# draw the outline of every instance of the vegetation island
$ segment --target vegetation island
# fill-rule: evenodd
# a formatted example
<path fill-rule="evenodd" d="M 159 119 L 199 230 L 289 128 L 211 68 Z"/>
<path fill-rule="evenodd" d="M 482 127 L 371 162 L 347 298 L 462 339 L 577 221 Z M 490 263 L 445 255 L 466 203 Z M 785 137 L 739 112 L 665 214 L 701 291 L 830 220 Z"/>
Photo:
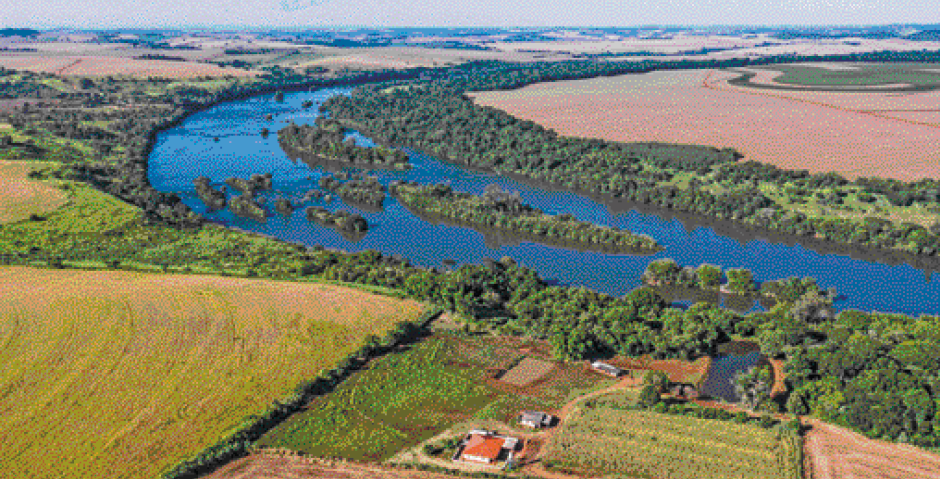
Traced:
<path fill-rule="evenodd" d="M 448 218 L 477 227 L 497 229 L 536 238 L 542 241 L 562 241 L 585 247 L 594 247 L 610 250 L 642 252 L 655 252 L 662 249 L 652 238 L 613 228 L 600 226 L 577 220 L 570 214 L 550 215 L 523 203 L 518 195 L 502 191 L 498 186 L 492 185 L 481 195 L 455 192 L 447 185 L 422 185 L 406 183 L 397 183 L 392 190 L 395 197 L 411 210 L 427 214 Z"/>
<path fill-rule="evenodd" d="M 358 146 L 353 138 L 346 138 L 346 128 L 339 122 L 322 117 L 318 117 L 314 125 L 297 125 L 292 123 L 278 131 L 278 139 L 286 150 L 303 154 L 310 154 L 325 160 L 342 162 L 355 165 L 375 167 L 389 167 L 400 170 L 410 169 L 410 164 L 407 154 L 399 150 L 380 146 L 370 148 Z"/>

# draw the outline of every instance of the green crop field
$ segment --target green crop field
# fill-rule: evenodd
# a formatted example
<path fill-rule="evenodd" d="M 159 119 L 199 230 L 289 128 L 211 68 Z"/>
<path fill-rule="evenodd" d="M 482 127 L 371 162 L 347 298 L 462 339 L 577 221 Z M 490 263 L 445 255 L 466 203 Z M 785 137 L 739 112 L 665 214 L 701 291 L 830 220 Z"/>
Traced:
<path fill-rule="evenodd" d="M 903 63 L 869 64 L 851 64 L 852 69 L 832 69 L 803 65 L 777 65 L 763 68 L 783 72 L 781 76 L 774 78 L 776 83 L 809 86 L 832 87 L 863 87 L 894 84 L 910 84 L 914 86 L 929 89 L 940 87 L 940 64 L 932 63 L 925 63 L 915 64 Z"/>
<path fill-rule="evenodd" d="M 308 410 L 289 419 L 260 440 L 259 446 L 287 448 L 315 456 L 365 460 L 386 459 L 403 448 L 415 445 L 435 435 L 454 423 L 467 418 L 500 397 L 499 393 L 482 384 L 480 370 L 450 364 L 455 348 L 445 339 L 431 338 L 414 346 L 409 350 L 391 354 L 376 361 L 368 369 L 358 373 L 338 387 L 336 391 L 314 404 Z"/>
<path fill-rule="evenodd" d="M 184 458 L 220 440 L 250 416 L 264 411 L 273 401 L 287 396 L 301 381 L 313 378 L 359 347 L 368 334 L 381 335 L 399 321 L 417 318 L 423 309 L 420 303 L 393 299 L 335 286 L 215 277 L 1 267 L 0 274 L 0 432 L 0 477 L 61 478 L 153 478 Z"/>
<path fill-rule="evenodd" d="M 628 409 L 624 400 L 606 399 L 577 406 L 549 446 L 545 458 L 546 468 L 581 475 L 615 477 L 619 474 L 633 478 L 664 479 L 680 479 L 694 477 L 707 477 L 711 479 L 799 479 L 799 442 L 796 438 L 754 426 Z"/>

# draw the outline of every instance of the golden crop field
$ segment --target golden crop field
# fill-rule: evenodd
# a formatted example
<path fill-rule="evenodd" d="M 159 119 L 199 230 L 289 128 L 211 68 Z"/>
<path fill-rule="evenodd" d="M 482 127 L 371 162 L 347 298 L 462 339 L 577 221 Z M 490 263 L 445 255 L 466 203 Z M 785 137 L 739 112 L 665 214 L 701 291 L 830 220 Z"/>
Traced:
<path fill-rule="evenodd" d="M 285 397 L 303 380 L 310 379 L 359 347 L 366 335 L 383 333 L 398 321 L 416 318 L 424 310 L 419 302 L 399 300 L 335 286 L 199 276 L 174 276 L 113 271 L 48 270 L 5 266 L 0 271 L 0 424 L 0 477 L 37 478 L 153 478 L 182 459 L 218 441 L 252 414 L 262 413 L 273 400 Z"/>
<path fill-rule="evenodd" d="M 680 479 L 694 477 L 707 477 L 711 479 L 798 479 L 799 441 L 753 425 L 744 425 L 721 421 L 607 407 L 602 404 L 594 407 L 578 406 L 563 424 L 542 458 L 555 469 L 580 475 L 601 476 L 612 474 L 653 479 Z"/>
<path fill-rule="evenodd" d="M 26 219 L 32 214 L 40 214 L 56 209 L 67 201 L 66 196 L 63 192 L 46 183 L 28 179 L 27 175 L 32 167 L 39 163 L 0 161 L 0 223 L 11 222 Z"/>

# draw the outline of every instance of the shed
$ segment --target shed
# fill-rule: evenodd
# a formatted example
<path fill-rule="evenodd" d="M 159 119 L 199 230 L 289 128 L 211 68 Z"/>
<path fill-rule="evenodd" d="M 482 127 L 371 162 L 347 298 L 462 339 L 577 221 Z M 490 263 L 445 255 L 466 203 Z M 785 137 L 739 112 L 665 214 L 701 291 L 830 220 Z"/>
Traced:
<path fill-rule="evenodd" d="M 591 363 L 592 368 L 601 373 L 613 377 L 618 378 L 623 375 L 624 371 L 618 367 L 599 361 L 595 361 Z"/>
<path fill-rule="evenodd" d="M 519 423 L 525 426 L 537 429 L 551 425 L 553 417 L 551 415 L 537 411 L 525 410 L 518 418 Z"/>

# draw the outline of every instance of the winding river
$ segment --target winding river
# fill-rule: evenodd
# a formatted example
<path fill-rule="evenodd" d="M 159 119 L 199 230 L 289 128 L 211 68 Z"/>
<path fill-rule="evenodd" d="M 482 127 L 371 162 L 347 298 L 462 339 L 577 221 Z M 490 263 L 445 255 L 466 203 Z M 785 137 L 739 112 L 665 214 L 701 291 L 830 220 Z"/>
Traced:
<path fill-rule="evenodd" d="M 218 105 L 189 117 L 178 126 L 159 135 L 149 160 L 150 181 L 157 190 L 179 194 L 187 205 L 216 222 L 298 243 L 350 251 L 373 249 L 388 254 L 400 254 L 417 265 L 441 267 L 447 259 L 462 264 L 509 256 L 558 284 L 580 285 L 614 295 L 622 295 L 639 285 L 639 277 L 651 260 L 669 256 L 682 265 L 717 264 L 726 268 L 739 267 L 751 269 L 759 282 L 794 276 L 814 276 L 823 287 L 835 287 L 841 295 L 836 303 L 838 309 L 850 308 L 911 314 L 940 314 L 940 282 L 930 279 L 940 262 L 838 247 L 793 237 L 776 237 L 766 232 L 637 205 L 605 204 L 587 195 L 456 166 L 408 149 L 414 168 L 405 172 L 377 170 L 373 173 L 384 185 L 398 179 L 425 183 L 449 182 L 455 190 L 481 194 L 486 186 L 495 183 L 508 190 L 519 192 L 524 201 L 551 214 L 571 213 L 579 219 L 650 235 L 667 248 L 650 256 L 605 254 L 532 243 L 504 235 L 480 233 L 472 229 L 418 218 L 391 197 L 385 202 L 384 211 L 363 210 L 337 200 L 327 203 L 316 200 L 303 204 L 360 212 L 369 222 L 371 229 L 363 238 L 347 239 L 336 231 L 306 220 L 302 207 L 286 218 L 274 213 L 263 223 L 234 216 L 227 210 L 208 212 L 195 193 L 193 179 L 206 175 L 217 185 L 230 176 L 247 177 L 255 173 L 273 172 L 274 191 L 268 194 L 268 209 L 278 195 L 299 200 L 327 171 L 290 158 L 279 147 L 276 132 L 290 121 L 311 124 L 318 115 L 317 106 L 332 95 L 348 93 L 346 88 L 287 93 L 283 102 L 276 102 L 271 94 Z M 760 307 L 749 302 L 729 305 L 742 311 Z M 359 144 L 372 144 L 367 138 L 354 134 Z M 266 127 L 273 133 L 265 139 L 258 133 Z M 692 302 L 690 297 L 675 297 L 676 302 Z M 306 110 L 300 105 L 309 99 L 314 105 Z M 264 119 L 270 113 L 274 121 Z"/>

